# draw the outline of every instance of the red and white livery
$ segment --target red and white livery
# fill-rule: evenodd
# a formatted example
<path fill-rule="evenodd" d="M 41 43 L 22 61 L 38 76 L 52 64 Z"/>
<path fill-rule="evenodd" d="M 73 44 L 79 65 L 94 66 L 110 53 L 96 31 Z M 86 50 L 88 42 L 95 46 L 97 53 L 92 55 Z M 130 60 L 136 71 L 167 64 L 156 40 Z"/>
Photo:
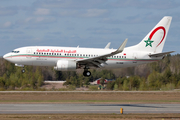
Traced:
<path fill-rule="evenodd" d="M 129 47 L 124 48 L 127 42 L 127 38 L 118 49 L 109 49 L 110 42 L 104 49 L 92 48 L 69 47 L 64 47 L 42 46 L 31 46 L 18 48 L 9 53 L 5 54 L 3 58 L 13 63 L 17 66 L 24 67 L 24 65 L 45 66 L 53 66 L 55 70 L 62 71 L 73 71 L 77 69 L 84 69 L 83 75 L 86 76 L 91 76 L 91 72 L 87 69 L 94 68 L 116 68 L 129 67 L 138 65 L 148 63 L 162 59 L 165 55 L 173 52 L 174 51 L 166 52 L 162 52 L 169 28 L 171 23 L 172 17 L 168 16 L 166 16 L 162 18 L 162 19 L 142 40 L 139 44 Z M 23 71 L 24 73 L 24 68 Z"/>

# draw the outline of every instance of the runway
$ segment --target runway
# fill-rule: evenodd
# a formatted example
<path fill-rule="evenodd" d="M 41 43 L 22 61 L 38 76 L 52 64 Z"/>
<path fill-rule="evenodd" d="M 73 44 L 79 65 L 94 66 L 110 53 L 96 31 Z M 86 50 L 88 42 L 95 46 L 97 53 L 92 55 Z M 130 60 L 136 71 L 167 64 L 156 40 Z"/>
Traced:
<path fill-rule="evenodd" d="M 120 113 L 120 108 L 123 108 L 124 112 L 124 114 L 133 113 L 180 113 L 180 104 L 0 104 L 0 114 L 43 114 L 62 113 L 118 113 L 116 114 Z"/>

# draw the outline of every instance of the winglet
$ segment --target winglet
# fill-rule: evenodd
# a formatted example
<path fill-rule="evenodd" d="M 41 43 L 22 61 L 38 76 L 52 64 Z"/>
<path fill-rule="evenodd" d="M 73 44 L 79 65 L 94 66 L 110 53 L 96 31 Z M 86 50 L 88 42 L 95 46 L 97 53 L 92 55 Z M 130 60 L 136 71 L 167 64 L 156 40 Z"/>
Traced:
<path fill-rule="evenodd" d="M 127 38 L 126 38 L 119 48 L 115 51 L 111 53 L 112 55 L 116 54 L 121 53 L 124 49 L 128 40 Z"/>
<path fill-rule="evenodd" d="M 105 47 L 104 49 L 109 49 L 111 42 L 109 42 Z"/>
<path fill-rule="evenodd" d="M 121 51 L 121 53 L 124 49 L 128 40 L 128 38 L 126 38 L 119 48 L 118 47 L 117 51 Z"/>

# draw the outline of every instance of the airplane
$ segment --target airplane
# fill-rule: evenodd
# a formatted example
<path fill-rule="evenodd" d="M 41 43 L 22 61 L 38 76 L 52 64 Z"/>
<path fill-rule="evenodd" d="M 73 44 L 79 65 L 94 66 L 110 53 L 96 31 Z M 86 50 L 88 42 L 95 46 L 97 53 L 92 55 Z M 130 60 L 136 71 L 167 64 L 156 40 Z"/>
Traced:
<path fill-rule="evenodd" d="M 101 49 L 102 48 L 88 48 L 74 47 L 70 47 L 36 46 L 32 46 L 22 47 L 15 49 L 11 52 L 4 55 L 3 58 L 10 62 L 15 63 L 15 66 L 23 67 L 22 72 L 25 72 L 24 65 L 43 66 L 52 66 L 55 70 L 60 71 L 76 71 L 76 69 L 84 69 L 83 75 L 88 77 L 92 75 L 89 69 L 100 68 L 115 68 L 130 67 L 142 64 L 144 64 L 156 61 L 163 59 L 165 55 L 175 51 L 166 52 L 162 52 L 164 45 L 168 32 L 171 23 L 172 17 L 170 16 L 164 16 L 154 28 L 143 38 L 141 42 L 136 45 L 124 48 L 128 39 L 125 39 L 124 41 L 118 49 L 109 49 L 110 43 L 108 43 L 106 47 Z"/>

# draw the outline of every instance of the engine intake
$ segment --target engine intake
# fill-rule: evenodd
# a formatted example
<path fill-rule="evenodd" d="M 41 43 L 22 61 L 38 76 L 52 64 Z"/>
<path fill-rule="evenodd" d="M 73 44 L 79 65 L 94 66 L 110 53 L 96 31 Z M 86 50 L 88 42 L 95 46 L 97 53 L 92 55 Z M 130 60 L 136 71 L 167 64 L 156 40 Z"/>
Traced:
<path fill-rule="evenodd" d="M 59 60 L 58 59 L 57 64 L 54 68 L 55 70 L 60 71 L 75 71 L 77 67 L 76 62 L 71 60 Z"/>

